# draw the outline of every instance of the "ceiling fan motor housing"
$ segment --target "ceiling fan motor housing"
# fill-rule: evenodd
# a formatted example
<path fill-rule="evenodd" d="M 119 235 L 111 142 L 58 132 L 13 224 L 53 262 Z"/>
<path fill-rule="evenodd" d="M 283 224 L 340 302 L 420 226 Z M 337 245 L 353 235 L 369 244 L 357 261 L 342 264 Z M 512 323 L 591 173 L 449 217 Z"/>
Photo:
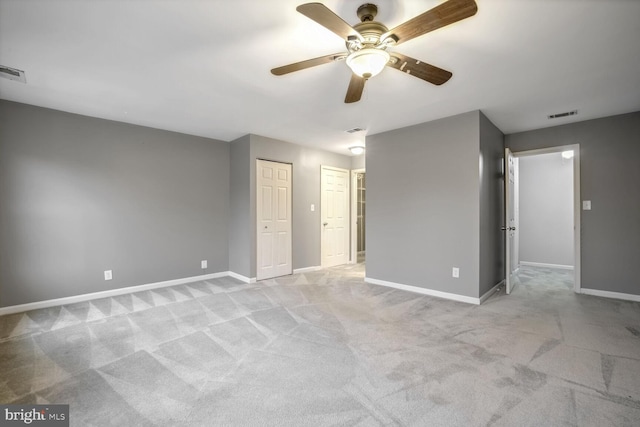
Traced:
<path fill-rule="evenodd" d="M 351 52 L 356 51 L 364 47 L 379 48 L 386 48 L 387 46 L 380 42 L 380 36 L 388 31 L 387 27 L 381 23 L 376 21 L 367 21 L 361 22 L 352 27 L 362 36 L 362 41 L 356 38 L 347 40 L 346 45 L 350 53 Z"/>
<path fill-rule="evenodd" d="M 373 21 L 376 15 L 377 15 L 378 9 L 377 5 L 369 3 L 362 4 L 357 10 L 357 15 L 361 22 L 369 21 Z"/>

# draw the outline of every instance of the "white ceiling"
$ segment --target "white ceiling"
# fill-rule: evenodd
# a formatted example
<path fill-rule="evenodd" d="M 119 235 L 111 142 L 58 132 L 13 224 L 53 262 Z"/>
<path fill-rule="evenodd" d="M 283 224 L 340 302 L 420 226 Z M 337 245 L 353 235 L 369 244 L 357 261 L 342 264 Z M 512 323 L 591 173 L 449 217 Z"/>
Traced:
<path fill-rule="evenodd" d="M 347 105 L 343 101 L 351 72 L 344 62 L 332 63 L 278 77 L 271 75 L 270 68 L 345 50 L 342 39 L 294 10 L 306 0 L 172 0 L 0 0 L 0 64 L 26 71 L 27 84 L 0 79 L 0 98 L 86 115 L 230 141 L 248 133 L 252 133 L 347 154 L 347 147 L 364 139 L 364 133 L 346 134 L 345 130 L 361 126 L 368 135 L 474 110 L 481 109 L 505 134 L 640 110 L 640 0 L 478 0 L 477 15 L 403 44 L 394 50 L 454 72 L 450 81 L 439 87 L 389 68 L 368 82 L 361 102 Z M 373 0 L 380 8 L 377 19 L 391 28 L 439 4 L 440 0 Z M 358 22 L 355 10 L 365 0 L 328 0 L 323 3 L 352 25 Z M 577 109 L 579 116 L 549 121 L 546 115 Z"/>

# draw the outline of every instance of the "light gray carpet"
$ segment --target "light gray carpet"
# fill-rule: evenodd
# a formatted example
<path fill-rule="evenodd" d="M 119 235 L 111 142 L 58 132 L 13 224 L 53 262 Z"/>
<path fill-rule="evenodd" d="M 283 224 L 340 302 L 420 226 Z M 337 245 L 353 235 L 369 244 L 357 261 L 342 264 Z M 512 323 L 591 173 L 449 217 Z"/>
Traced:
<path fill-rule="evenodd" d="M 573 294 L 567 272 L 521 270 L 518 287 L 512 295 L 497 294 L 479 307 L 366 284 L 361 265 L 285 277 L 248 286 L 227 278 L 0 317 L 0 403 L 69 403 L 71 426 L 226 425 L 296 426 L 337 425 L 358 426 L 640 426 L 640 304 Z"/>

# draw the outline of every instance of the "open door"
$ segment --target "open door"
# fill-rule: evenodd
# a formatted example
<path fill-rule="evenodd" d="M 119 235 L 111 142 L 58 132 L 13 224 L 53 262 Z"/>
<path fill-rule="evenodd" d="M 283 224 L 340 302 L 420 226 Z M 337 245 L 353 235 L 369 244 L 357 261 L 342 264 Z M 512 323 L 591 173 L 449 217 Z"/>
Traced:
<path fill-rule="evenodd" d="M 506 224 L 502 228 L 505 234 L 505 273 L 506 293 L 510 294 L 516 284 L 513 277 L 514 266 L 513 266 L 515 246 L 515 207 L 514 198 L 515 180 L 515 159 L 509 148 L 505 148 L 505 220 Z"/>

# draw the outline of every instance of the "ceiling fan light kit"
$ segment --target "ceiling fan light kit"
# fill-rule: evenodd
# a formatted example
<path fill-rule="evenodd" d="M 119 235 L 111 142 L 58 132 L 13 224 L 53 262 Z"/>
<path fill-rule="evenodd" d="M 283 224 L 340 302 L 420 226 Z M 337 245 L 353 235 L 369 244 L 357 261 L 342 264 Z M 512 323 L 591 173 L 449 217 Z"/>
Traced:
<path fill-rule="evenodd" d="M 315 66 L 346 59 L 346 63 L 352 71 L 352 75 L 345 99 L 345 104 L 360 101 L 366 80 L 378 74 L 387 66 L 436 85 L 440 85 L 451 79 L 452 73 L 424 62 L 393 51 L 389 52 L 389 48 L 474 15 L 477 11 L 477 6 L 474 0 L 448 0 L 426 12 L 411 19 L 390 30 L 383 24 L 374 20 L 378 10 L 375 4 L 365 3 L 358 8 L 357 15 L 361 21 L 352 27 L 321 3 L 309 3 L 298 6 L 296 10 L 331 31 L 345 40 L 347 52 L 332 54 L 271 69 L 272 74 L 279 76 Z"/>
<path fill-rule="evenodd" d="M 390 60 L 390 55 L 384 50 L 376 48 L 364 48 L 362 49 L 351 53 L 347 56 L 346 61 L 347 64 L 356 75 L 365 79 L 368 79 L 379 74 Z"/>

